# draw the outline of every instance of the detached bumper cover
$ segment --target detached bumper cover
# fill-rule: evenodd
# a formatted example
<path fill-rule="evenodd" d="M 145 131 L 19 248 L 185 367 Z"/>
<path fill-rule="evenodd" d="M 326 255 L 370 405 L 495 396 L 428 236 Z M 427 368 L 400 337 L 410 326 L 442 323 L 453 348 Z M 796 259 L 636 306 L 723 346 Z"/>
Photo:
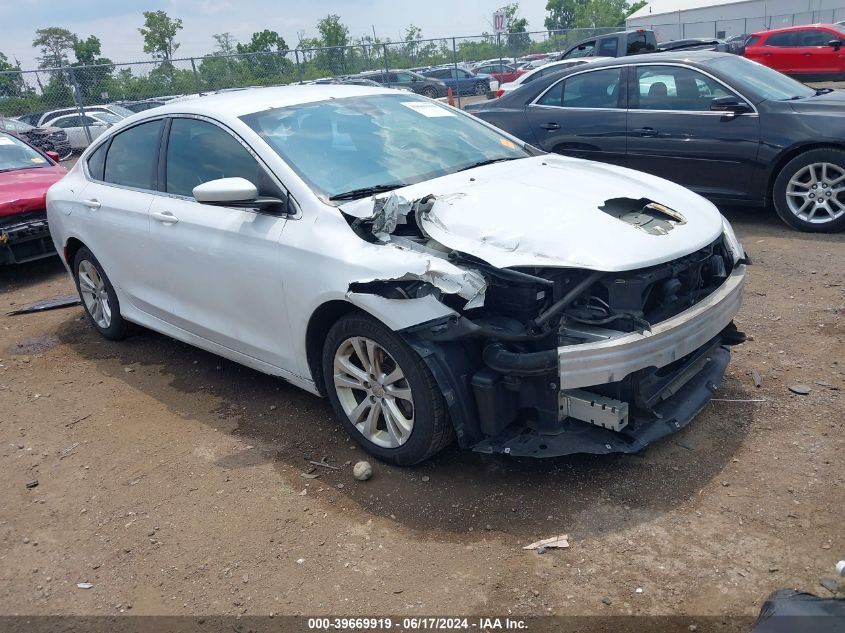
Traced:
<path fill-rule="evenodd" d="M 746 269 L 745 264 L 738 264 L 721 287 L 695 305 L 673 317 L 655 325 L 647 332 L 625 334 L 604 340 L 558 348 L 560 383 L 561 389 L 583 388 L 617 381 L 634 372 L 649 367 L 663 367 L 691 353 L 715 337 L 729 325 L 740 309 Z"/>

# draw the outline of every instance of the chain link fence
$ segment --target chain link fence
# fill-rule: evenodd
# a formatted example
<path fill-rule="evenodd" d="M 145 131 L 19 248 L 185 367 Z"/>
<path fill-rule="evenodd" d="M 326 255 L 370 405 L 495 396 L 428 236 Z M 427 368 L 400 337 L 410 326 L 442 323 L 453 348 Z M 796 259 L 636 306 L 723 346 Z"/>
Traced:
<path fill-rule="evenodd" d="M 654 30 L 658 41 L 665 41 L 690 38 L 710 38 L 725 39 L 740 35 L 786 27 L 823 23 L 830 24 L 845 20 L 845 8 L 832 9 L 755 17 L 740 17 L 706 21 L 684 22 L 682 12 L 644 17 L 628 20 L 628 27 Z"/>
<path fill-rule="evenodd" d="M 466 69 L 481 62 L 512 63 L 528 54 L 560 52 L 586 37 L 616 31 L 617 27 L 411 40 L 402 42 L 373 42 L 363 39 L 356 45 L 244 54 L 219 54 L 181 59 L 100 65 L 73 65 L 57 68 L 0 72 L 0 116 L 18 118 L 26 124 L 38 127 L 49 126 L 63 129 L 72 150 L 80 151 L 109 126 L 128 112 L 124 108 L 139 111 L 175 98 L 188 98 L 212 92 L 263 86 L 285 85 L 360 74 L 369 71 L 385 71 L 374 78 L 390 85 L 394 70 L 421 69 L 446 65 Z M 462 84 L 458 81 L 455 97 L 464 96 Z"/>

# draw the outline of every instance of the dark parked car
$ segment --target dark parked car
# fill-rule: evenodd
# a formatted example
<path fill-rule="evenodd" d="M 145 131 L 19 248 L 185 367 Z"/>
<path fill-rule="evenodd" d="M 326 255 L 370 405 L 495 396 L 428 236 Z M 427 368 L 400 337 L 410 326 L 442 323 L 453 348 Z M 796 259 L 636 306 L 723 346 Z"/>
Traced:
<path fill-rule="evenodd" d="M 618 32 L 584 39 L 568 49 L 561 55 L 560 59 L 597 56 L 608 57 L 619 57 L 656 51 L 657 45 L 656 36 L 653 30 L 637 29 Z"/>
<path fill-rule="evenodd" d="M 452 88 L 454 95 L 485 95 L 490 89 L 490 84 L 491 76 L 483 73 L 473 74 L 461 68 L 456 68 L 450 67 L 435 68 L 422 72 L 423 76 L 434 79 L 438 79 L 445 83 L 447 87 Z"/>
<path fill-rule="evenodd" d="M 50 126 L 40 127 L 35 127 L 23 121 L 0 117 L 0 130 L 14 135 L 24 140 L 35 147 L 44 151 L 55 151 L 61 161 L 72 156 L 72 150 L 65 131 L 59 128 Z"/>
<path fill-rule="evenodd" d="M 673 180 L 719 203 L 761 205 L 772 203 L 783 221 L 802 231 L 831 232 L 845 229 L 845 136 L 843 130 L 845 91 L 815 90 L 770 69 L 733 54 L 694 50 L 682 54 L 659 53 L 595 63 L 544 77 L 496 100 L 468 107 L 473 114 L 545 150 L 621 165 Z"/>
<path fill-rule="evenodd" d="M 432 98 L 447 96 L 447 86 L 440 80 L 429 78 L 408 70 L 391 70 L 389 71 L 379 71 L 360 73 L 357 77 L 368 79 L 386 87 L 409 89 L 414 92 Z"/>

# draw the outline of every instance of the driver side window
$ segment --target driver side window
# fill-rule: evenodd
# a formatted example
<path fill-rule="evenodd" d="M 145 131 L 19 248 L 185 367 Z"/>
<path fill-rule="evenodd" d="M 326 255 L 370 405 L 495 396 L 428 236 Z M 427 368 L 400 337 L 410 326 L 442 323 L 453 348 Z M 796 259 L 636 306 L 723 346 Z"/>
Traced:
<path fill-rule="evenodd" d="M 210 122 L 188 118 L 176 118 L 172 120 L 166 153 L 165 189 L 168 193 L 192 197 L 194 187 L 205 182 L 222 178 L 242 177 L 256 185 L 260 195 L 279 197 L 278 189 L 262 167 L 248 150 L 228 132 Z"/>

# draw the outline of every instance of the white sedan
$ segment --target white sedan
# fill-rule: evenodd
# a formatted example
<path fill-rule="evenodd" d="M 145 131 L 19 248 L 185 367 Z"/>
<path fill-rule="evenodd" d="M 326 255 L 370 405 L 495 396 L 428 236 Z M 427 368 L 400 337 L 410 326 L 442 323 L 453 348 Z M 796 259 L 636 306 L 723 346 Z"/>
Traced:
<path fill-rule="evenodd" d="M 112 125 L 121 120 L 121 116 L 108 112 L 92 112 L 86 111 L 81 115 L 76 113 L 63 115 L 48 121 L 45 125 L 60 128 L 64 130 L 72 150 L 80 151 L 87 147 L 91 142 L 102 134 Z M 87 134 L 85 128 L 88 128 Z"/>
<path fill-rule="evenodd" d="M 281 378 L 329 400 L 344 427 L 369 453 L 394 464 L 421 462 L 454 440 L 480 451 L 539 456 L 586 452 L 633 452 L 689 423 L 711 396 L 729 361 L 728 346 L 743 340 L 731 321 L 739 308 L 745 269 L 744 251 L 714 205 L 677 184 L 619 167 L 544 154 L 463 112 L 420 96 L 379 88 L 321 85 L 243 90 L 164 105 L 119 122 L 91 145 L 67 176 L 48 191 L 48 218 L 53 240 L 75 282 L 92 326 L 108 339 L 122 339 L 135 323 Z"/>
<path fill-rule="evenodd" d="M 517 89 L 523 85 L 544 76 L 573 67 L 597 61 L 603 61 L 612 58 L 604 57 L 588 57 L 586 58 L 575 58 L 540 64 L 511 82 L 504 83 L 496 91 L 496 96 L 500 97 L 507 93 Z"/>

